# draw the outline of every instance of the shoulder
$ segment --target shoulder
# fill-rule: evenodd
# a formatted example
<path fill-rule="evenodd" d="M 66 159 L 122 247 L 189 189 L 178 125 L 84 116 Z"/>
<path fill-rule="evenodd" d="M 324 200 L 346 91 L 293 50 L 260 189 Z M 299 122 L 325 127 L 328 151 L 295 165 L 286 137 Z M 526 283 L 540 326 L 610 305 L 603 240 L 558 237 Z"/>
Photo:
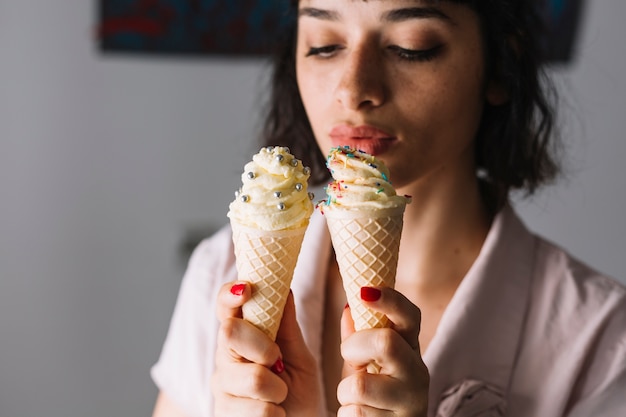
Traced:
<path fill-rule="evenodd" d="M 222 257 L 232 252 L 232 231 L 230 225 L 225 225 L 216 232 L 216 233 L 200 242 L 191 255 L 189 265 L 196 267 L 205 267 L 209 265 L 212 265 Z"/>
<path fill-rule="evenodd" d="M 562 411 L 607 396 L 626 380 L 626 288 L 620 282 L 593 269 L 560 247 L 534 234 L 534 260 L 523 335 L 516 367 L 515 381 L 516 389 L 525 396 L 537 396 L 535 406 L 542 410 L 561 410 L 558 415 L 562 415 Z M 595 409 L 614 409 L 615 405 L 603 407 Z M 550 415 L 539 411 L 533 415 Z M 520 408 L 532 406 L 519 404 Z M 587 415 L 606 415 L 601 413 Z"/>
<path fill-rule="evenodd" d="M 574 310 L 580 315 L 588 314 L 596 316 L 604 311 L 624 314 L 626 307 L 626 287 L 617 280 L 595 270 L 560 247 L 540 237 L 535 236 L 536 241 L 535 266 L 533 287 L 536 295 L 538 290 L 553 297 L 551 304 Z"/>
<path fill-rule="evenodd" d="M 232 241 L 232 232 L 229 225 L 225 225 L 212 236 L 201 241 L 194 250 L 190 258 L 184 280 L 204 293 L 215 290 L 216 285 L 236 278 L 235 258 Z"/>
<path fill-rule="evenodd" d="M 577 381 L 573 389 L 580 398 L 590 394 L 602 386 L 608 386 L 626 375 L 626 287 L 616 280 L 598 272 L 553 243 L 537 237 L 535 270 L 529 308 L 529 325 L 534 328 L 534 339 L 546 354 L 553 357 L 554 370 L 564 375 L 569 374 L 570 381 Z"/>

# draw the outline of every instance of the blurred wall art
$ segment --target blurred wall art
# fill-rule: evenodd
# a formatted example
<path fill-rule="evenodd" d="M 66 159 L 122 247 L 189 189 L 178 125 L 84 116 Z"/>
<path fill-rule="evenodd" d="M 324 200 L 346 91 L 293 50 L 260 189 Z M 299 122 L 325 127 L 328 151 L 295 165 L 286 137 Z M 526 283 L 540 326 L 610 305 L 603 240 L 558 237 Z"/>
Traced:
<path fill-rule="evenodd" d="M 208 54 L 243 56 L 266 54 L 274 41 L 291 17 L 287 14 L 287 0 L 99 0 L 98 37 L 100 48 L 106 52 L 128 52 L 201 55 Z M 571 59 L 575 50 L 574 46 L 581 13 L 583 0 L 535 0 L 541 16 L 546 25 L 546 34 L 543 38 L 543 48 L 546 60 L 563 62 Z"/>
<path fill-rule="evenodd" d="M 286 6 L 288 0 L 99 0 L 99 19 L 98 36 L 101 49 L 107 51 L 176 54 L 258 55 L 266 54 L 288 19 Z"/>

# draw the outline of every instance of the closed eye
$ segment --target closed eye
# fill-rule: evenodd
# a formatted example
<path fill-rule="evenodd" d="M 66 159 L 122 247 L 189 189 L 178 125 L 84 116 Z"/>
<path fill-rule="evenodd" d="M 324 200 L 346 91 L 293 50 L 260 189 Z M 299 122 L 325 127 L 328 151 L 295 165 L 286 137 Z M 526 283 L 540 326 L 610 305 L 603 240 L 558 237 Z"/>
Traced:
<path fill-rule="evenodd" d="M 404 60 L 411 61 L 416 61 L 420 62 L 429 61 L 433 59 L 442 51 L 443 45 L 438 45 L 432 48 L 427 49 L 423 50 L 415 50 L 403 48 L 396 45 L 392 45 L 387 48 L 396 54 L 400 58 Z"/>
<path fill-rule="evenodd" d="M 319 47 L 310 47 L 307 53 L 306 52 L 306 57 L 315 56 L 322 58 L 329 58 L 333 56 L 336 52 L 343 48 L 338 45 L 327 45 Z"/>

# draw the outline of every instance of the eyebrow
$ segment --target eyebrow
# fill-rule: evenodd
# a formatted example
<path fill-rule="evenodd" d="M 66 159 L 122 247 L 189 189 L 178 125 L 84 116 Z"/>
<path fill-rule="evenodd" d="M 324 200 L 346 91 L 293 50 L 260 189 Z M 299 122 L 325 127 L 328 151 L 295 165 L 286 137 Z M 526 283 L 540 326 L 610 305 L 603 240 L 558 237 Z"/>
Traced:
<path fill-rule="evenodd" d="M 446 21 L 451 22 L 450 17 L 436 7 L 409 7 L 407 8 L 403 8 L 391 10 L 383 14 L 381 20 L 395 23 L 415 19 L 425 19 L 434 18 Z M 337 11 L 309 7 L 304 7 L 299 9 L 298 14 L 299 18 L 304 16 L 329 21 L 339 21 L 341 16 Z"/>
<path fill-rule="evenodd" d="M 329 10 L 315 8 L 309 7 L 304 7 L 299 9 L 298 14 L 299 17 L 303 17 L 303 16 L 315 18 L 323 20 L 332 21 L 336 21 L 340 20 L 340 15 L 338 12 Z"/>
<path fill-rule="evenodd" d="M 383 20 L 389 22 L 400 22 L 413 19 L 425 19 L 434 18 L 447 21 L 451 21 L 450 17 L 437 8 L 433 7 L 413 7 L 409 8 L 395 9 L 384 13 L 382 19 Z"/>

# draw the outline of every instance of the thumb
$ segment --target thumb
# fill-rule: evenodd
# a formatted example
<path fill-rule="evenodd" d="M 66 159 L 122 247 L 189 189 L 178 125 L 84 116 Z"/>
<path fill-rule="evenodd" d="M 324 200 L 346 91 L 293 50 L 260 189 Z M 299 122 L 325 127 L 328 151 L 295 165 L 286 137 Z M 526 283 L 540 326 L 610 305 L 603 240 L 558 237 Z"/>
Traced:
<path fill-rule="evenodd" d="M 283 317 L 280 322 L 280 326 L 276 335 L 276 342 L 280 348 L 281 351 L 286 358 L 293 356 L 297 356 L 297 353 L 302 351 L 303 348 L 306 349 L 306 344 L 296 318 L 296 306 L 293 298 L 293 294 L 290 289 L 283 313 Z"/>
<path fill-rule="evenodd" d="M 351 315 L 351 311 L 349 306 L 347 303 L 342 314 L 340 327 L 341 333 L 341 339 L 342 343 L 345 340 L 355 332 L 354 322 Z"/>
<path fill-rule="evenodd" d="M 285 363 L 295 365 L 302 364 L 304 359 L 308 359 L 309 350 L 306 344 L 299 325 L 296 319 L 296 309 L 292 292 L 290 290 L 285 306 L 280 326 L 277 334 L 276 341 L 281 350 Z"/>
<path fill-rule="evenodd" d="M 340 327 L 341 333 L 341 339 L 342 343 L 350 336 L 356 332 L 350 308 L 347 303 L 342 314 Z M 346 377 L 355 373 L 355 369 L 350 366 L 345 360 L 342 369 L 342 378 L 346 378 Z"/>

